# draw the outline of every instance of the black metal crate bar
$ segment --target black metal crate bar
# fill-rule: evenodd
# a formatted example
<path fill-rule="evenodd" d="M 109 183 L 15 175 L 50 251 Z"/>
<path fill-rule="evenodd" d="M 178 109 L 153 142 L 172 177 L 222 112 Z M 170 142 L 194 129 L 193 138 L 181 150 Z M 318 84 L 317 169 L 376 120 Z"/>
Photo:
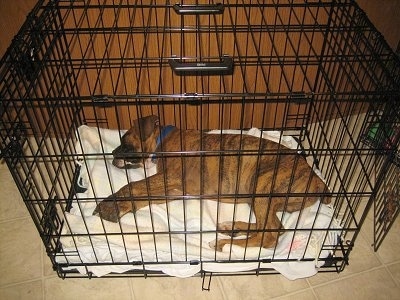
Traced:
<path fill-rule="evenodd" d="M 157 266 L 198 266 L 197 275 L 204 277 L 214 265 L 254 263 L 254 269 L 243 272 L 213 272 L 214 275 L 265 274 L 275 273 L 273 264 L 298 261 L 315 262 L 319 271 L 340 272 L 347 265 L 358 234 L 370 208 L 375 207 L 375 249 L 379 246 L 399 211 L 395 198 L 398 193 L 400 61 L 354 1 L 307 0 L 239 1 L 203 1 L 174 3 L 167 1 L 68 1 L 42 0 L 36 5 L 0 62 L 0 149 L 41 237 L 54 267 L 61 277 L 93 277 L 95 267 L 124 267 L 119 271 L 106 273 L 102 276 L 166 276 Z M 108 148 L 105 132 L 116 131 L 118 139 L 137 119 L 149 115 L 158 115 L 162 124 L 205 132 L 211 130 L 238 130 L 241 136 L 246 129 L 257 128 L 263 133 L 276 132 L 280 142 L 290 137 L 298 144 L 295 148 L 253 153 L 241 150 L 233 153 L 239 157 L 275 155 L 279 158 L 296 153 L 307 158 L 310 166 L 321 173 L 330 191 L 315 196 L 332 198 L 330 226 L 322 228 L 315 222 L 308 227 L 279 229 L 281 234 L 323 233 L 326 237 L 314 258 L 304 251 L 300 258 L 292 256 L 292 247 L 286 257 L 279 256 L 276 245 L 269 257 L 259 257 L 234 256 L 235 248 L 228 248 L 229 255 L 222 257 L 216 252 L 212 258 L 201 248 L 197 259 L 191 258 L 189 238 L 198 237 L 201 243 L 209 234 L 217 236 L 217 230 L 204 229 L 201 221 L 197 230 L 175 229 L 168 222 L 168 230 L 156 228 L 151 216 L 152 231 L 135 231 L 121 225 L 117 231 L 110 231 L 103 221 L 98 231 L 91 230 L 91 219 L 82 218 L 83 232 L 75 232 L 71 222 L 84 213 L 84 205 L 97 205 L 104 197 L 93 187 L 100 178 L 88 171 L 94 161 L 104 164 L 103 187 L 113 193 L 112 149 Z M 245 199 L 309 197 L 311 192 L 303 193 L 251 193 L 182 195 L 184 210 L 194 203 L 217 198 L 219 206 L 225 198 Z M 198 151 L 189 153 L 183 151 L 160 151 L 159 156 L 186 158 L 230 157 L 233 151 Z M 173 239 L 182 235 L 187 249 L 179 259 L 175 258 Z M 99 137 L 99 153 L 86 149 L 88 131 Z M 170 251 L 168 259 L 158 253 L 159 239 L 165 241 Z M 138 241 L 138 258 L 130 259 L 129 244 Z M 113 245 L 121 245 L 124 259 L 117 258 Z M 102 240 L 107 250 L 101 254 L 96 247 L 98 240 Z M 169 197 L 148 194 L 146 201 Z M 90 260 L 85 257 L 82 244 L 93 254 Z M 121 175 L 127 184 L 130 176 L 128 171 Z M 126 201 L 143 200 L 133 194 Z M 153 259 L 148 258 L 146 251 L 154 251 Z M 305 243 L 307 247 L 313 243 L 310 237 Z M 200 207 L 200 216 L 206 212 Z"/>

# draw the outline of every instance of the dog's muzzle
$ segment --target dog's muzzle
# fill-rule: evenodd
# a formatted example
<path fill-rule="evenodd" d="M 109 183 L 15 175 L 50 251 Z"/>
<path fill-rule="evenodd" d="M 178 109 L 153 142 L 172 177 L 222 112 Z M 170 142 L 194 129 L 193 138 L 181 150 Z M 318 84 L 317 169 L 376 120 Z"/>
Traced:
<path fill-rule="evenodd" d="M 155 153 L 150 154 L 150 155 L 140 152 L 131 145 L 122 144 L 113 150 L 112 154 L 114 158 L 112 163 L 116 167 L 122 169 L 126 169 L 149 168 L 153 167 L 157 162 L 157 157 Z M 156 143 L 156 148 L 159 147 L 162 142 L 176 127 L 172 125 L 169 125 L 161 128 L 160 134 L 157 138 Z"/>
<path fill-rule="evenodd" d="M 142 168 L 143 166 L 143 157 L 139 155 L 135 155 L 135 152 L 132 146 L 124 146 L 122 145 L 113 150 L 112 154 L 114 158 L 113 157 L 113 162 L 112 162 L 115 167 L 123 169 L 131 169 Z"/>
<path fill-rule="evenodd" d="M 113 163 L 114 166 L 121 169 L 134 169 L 143 168 L 143 163 L 136 163 L 130 162 L 126 160 L 122 159 L 118 159 L 114 158 L 112 163 Z"/>

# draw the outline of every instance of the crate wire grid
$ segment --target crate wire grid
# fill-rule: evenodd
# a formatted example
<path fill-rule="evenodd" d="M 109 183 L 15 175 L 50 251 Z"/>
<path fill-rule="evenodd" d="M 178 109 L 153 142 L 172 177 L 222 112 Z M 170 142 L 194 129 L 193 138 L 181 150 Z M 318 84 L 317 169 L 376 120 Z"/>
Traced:
<path fill-rule="evenodd" d="M 256 4 L 226 3 L 204 6 L 218 11 L 210 14 L 186 14 L 178 11 L 192 6 L 138 2 L 132 5 L 125 2 L 63 1 L 39 1 L 1 62 L 1 150 L 41 236 L 54 266 L 62 277 L 83 275 L 64 267 L 92 265 L 85 262 L 69 264 L 58 263 L 56 257 L 70 255 L 63 252 L 60 241 L 64 234 L 61 229 L 69 226 L 65 216 L 78 192 L 76 183 L 80 170 L 76 166 L 76 130 L 82 124 L 111 129 L 128 129 L 134 119 L 151 114 L 160 116 L 162 124 L 173 124 L 182 129 L 244 129 L 253 127 L 290 133 L 300 141 L 305 153 L 322 172 L 332 191 L 335 217 L 341 220 L 343 243 L 325 246 L 335 254 L 330 259 L 319 257 L 320 261 L 329 261 L 320 270 L 339 271 L 343 269 L 373 199 L 386 199 L 379 187 L 388 187 L 383 170 L 389 165 L 398 175 L 398 165 L 392 163 L 398 156 L 398 136 L 392 134 L 399 124 L 398 95 L 399 81 L 398 60 L 359 8 L 351 1 L 266 1 Z M 146 276 L 154 274 L 145 267 L 155 262 L 137 262 L 143 269 L 124 273 L 129 276 Z M 385 200 L 378 207 L 386 212 L 394 204 Z M 271 269 L 261 267 L 262 258 L 255 273 L 272 273 Z M 392 222 L 399 212 L 395 203 L 394 209 L 386 223 Z M 224 69 L 222 75 L 212 74 L 214 66 Z M 190 67 L 188 71 L 175 70 L 175 66 Z M 110 160 L 111 152 L 104 152 L 103 159 Z M 182 264 L 203 262 L 171 261 Z M 80 201 L 94 202 L 99 199 L 93 198 Z M 398 181 L 391 188 L 396 194 Z M 133 264 L 114 261 L 110 264 Z M 273 257 L 267 262 L 281 260 Z M 390 226 L 384 225 L 384 234 Z"/>

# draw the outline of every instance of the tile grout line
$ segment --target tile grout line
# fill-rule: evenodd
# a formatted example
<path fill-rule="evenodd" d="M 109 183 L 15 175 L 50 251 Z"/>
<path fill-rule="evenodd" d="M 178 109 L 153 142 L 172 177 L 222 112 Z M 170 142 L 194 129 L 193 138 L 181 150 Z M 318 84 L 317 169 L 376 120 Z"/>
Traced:
<path fill-rule="evenodd" d="M 40 261 L 41 269 L 40 276 L 36 277 L 32 279 L 18 281 L 10 283 L 0 286 L 1 289 L 6 288 L 14 288 L 19 286 L 19 285 L 37 282 L 41 281 L 40 282 L 40 283 L 42 291 L 42 299 L 44 299 L 44 286 L 43 259 L 43 255 L 41 252 L 40 257 Z M 30 222 L 34 226 L 32 219 L 30 215 L 24 215 L 26 216 L 12 217 L 14 218 L 1 219 L 0 222 L 0 226 L 7 223 L 19 221 L 19 222 L 26 221 Z M 41 241 L 40 236 L 36 236 L 39 240 L 40 246 L 40 250 L 42 253 L 43 246 L 42 239 Z M 35 232 L 37 232 L 36 228 L 35 227 Z"/>
<path fill-rule="evenodd" d="M 42 276 L 41 280 L 42 288 L 42 299 L 44 300 L 46 299 L 45 282 L 46 278 L 45 277 L 45 262 L 44 253 L 45 251 L 43 243 L 41 243 L 41 260 Z"/>
<path fill-rule="evenodd" d="M 225 292 L 225 288 L 224 290 L 222 282 L 220 278 L 222 277 L 220 276 L 216 276 L 217 283 L 218 287 L 222 294 L 223 298 L 224 299 L 229 300 L 230 298 Z"/>
<path fill-rule="evenodd" d="M 373 243 L 371 246 L 371 251 L 379 262 L 386 270 L 387 271 L 397 287 L 400 287 L 400 282 L 398 282 L 388 267 L 388 266 L 393 265 L 399 262 L 400 262 L 400 260 L 398 261 L 393 261 L 389 263 L 386 263 L 383 259 L 380 255 L 378 255 L 380 254 L 372 249 Z M 360 234 L 367 240 L 365 232 L 361 232 L 360 230 Z"/>
<path fill-rule="evenodd" d="M 313 287 L 310 288 L 313 295 L 315 299 L 319 299 L 319 298 Z"/>
<path fill-rule="evenodd" d="M 379 265 L 381 266 L 374 267 L 370 269 L 351 274 L 335 279 L 322 283 L 312 286 L 312 288 L 317 288 L 329 285 L 340 281 L 345 280 L 361 275 L 374 271 L 376 271 L 380 269 L 385 269 L 386 271 L 386 266 L 384 265 Z M 395 281 L 392 276 L 390 275 L 393 280 L 394 281 Z M 397 283 L 395 282 L 396 284 L 397 287 Z"/>
<path fill-rule="evenodd" d="M 385 263 L 382 258 L 378 253 L 373 251 L 375 256 L 376 256 L 378 260 L 383 266 L 389 274 L 392 279 L 397 287 L 400 287 L 400 282 L 398 282 L 388 267 L 395 264 L 400 262 L 400 260 L 398 261 L 393 261 L 389 263 Z"/>
<path fill-rule="evenodd" d="M 46 278 L 42 277 L 42 299 L 45 300 L 46 298 L 45 282 L 45 279 Z"/>
<path fill-rule="evenodd" d="M 4 285 L 0 286 L 0 289 L 13 287 L 22 284 L 32 283 L 38 281 L 42 281 L 43 278 L 42 277 L 38 277 L 34 279 L 20 281 Z"/>
<path fill-rule="evenodd" d="M 315 299 L 317 299 L 313 290 L 311 287 L 307 287 L 309 288 L 300 289 L 293 292 L 288 293 L 284 293 L 286 294 L 275 297 L 270 298 L 276 300 L 282 299 L 286 299 L 289 296 L 294 296 L 302 292 L 304 292 L 308 290 L 311 290 L 313 295 L 314 295 Z"/>
<path fill-rule="evenodd" d="M 132 280 L 133 278 L 128 278 L 129 287 L 130 293 L 130 298 L 133 300 L 137 299 L 135 297 L 133 282 L 133 280 Z"/>
<path fill-rule="evenodd" d="M 14 217 L 16 218 L 4 219 L 0 220 L 0 225 L 10 222 L 15 221 L 20 221 L 28 219 L 28 220 L 32 222 L 32 225 L 34 225 L 33 221 L 30 215 L 26 215 L 28 216 Z M 36 226 L 35 228 L 35 229 L 37 233 Z"/>
<path fill-rule="evenodd" d="M 400 282 L 398 282 L 398 281 L 394 276 L 388 267 L 389 265 L 384 264 L 384 266 L 387 271 L 397 287 L 400 287 Z M 394 262 L 393 265 L 395 264 Z"/>
<path fill-rule="evenodd" d="M 309 277 L 304 279 L 306 280 L 306 281 L 309 286 L 309 288 L 314 297 L 314 299 L 318 299 L 318 297 L 315 291 L 313 286 L 309 280 Z M 318 276 L 319 273 L 318 273 L 314 276 Z"/>

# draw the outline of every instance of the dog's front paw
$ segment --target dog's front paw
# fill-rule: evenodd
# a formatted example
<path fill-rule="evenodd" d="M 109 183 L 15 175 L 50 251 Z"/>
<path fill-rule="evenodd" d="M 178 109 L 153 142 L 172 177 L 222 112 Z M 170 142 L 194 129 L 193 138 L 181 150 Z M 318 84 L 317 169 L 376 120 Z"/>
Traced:
<path fill-rule="evenodd" d="M 108 200 L 103 200 L 102 202 L 98 203 L 94 211 L 93 210 L 93 215 L 98 215 L 103 219 L 114 223 L 118 222 L 119 218 L 119 211 L 118 206 L 116 201 Z"/>
<path fill-rule="evenodd" d="M 209 244 L 210 248 L 215 249 L 217 251 L 222 252 L 222 251 L 224 244 L 219 243 L 217 240 L 216 240 L 209 242 Z"/>
<path fill-rule="evenodd" d="M 132 205 L 131 201 L 117 201 L 110 197 L 97 204 L 97 205 L 93 213 L 93 215 L 98 215 L 103 219 L 115 223 L 119 221 L 119 219 L 127 213 L 131 211 L 132 211 Z"/>
<path fill-rule="evenodd" d="M 234 223 L 230 221 L 225 221 L 227 222 L 218 223 L 217 225 L 217 229 L 220 233 L 233 237 L 240 235 L 240 230 L 239 230 L 234 227 Z"/>

